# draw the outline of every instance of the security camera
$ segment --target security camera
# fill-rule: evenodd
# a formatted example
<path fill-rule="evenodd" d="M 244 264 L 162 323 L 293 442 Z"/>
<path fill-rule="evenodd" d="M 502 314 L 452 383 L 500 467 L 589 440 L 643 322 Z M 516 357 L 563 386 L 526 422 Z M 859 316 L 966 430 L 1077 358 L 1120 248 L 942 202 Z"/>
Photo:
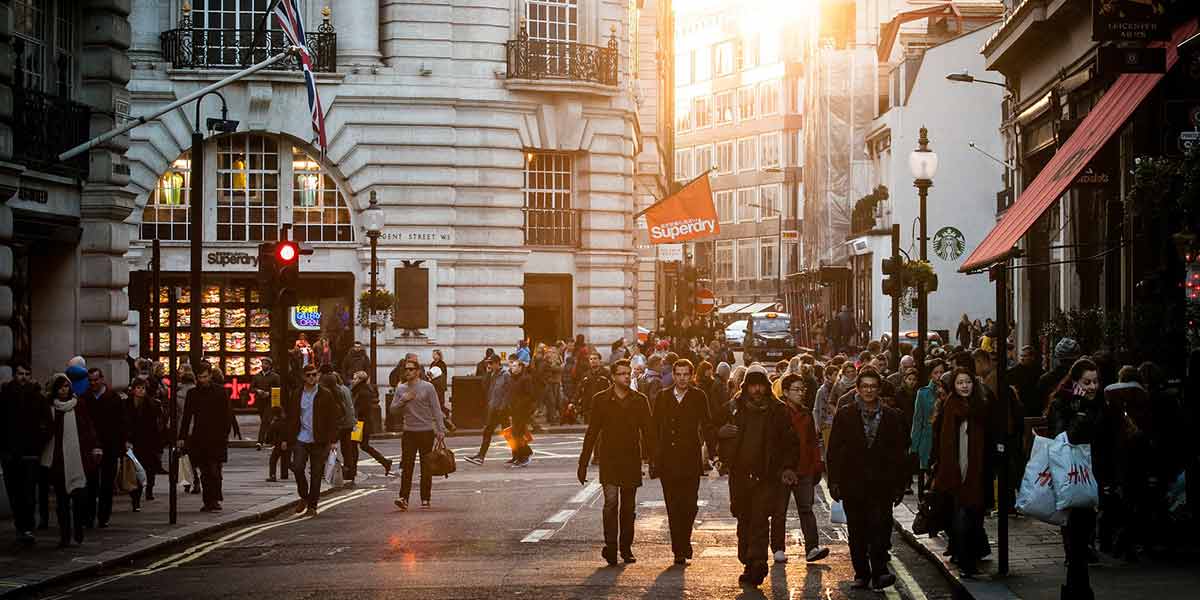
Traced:
<path fill-rule="evenodd" d="M 240 121 L 217 118 L 210 118 L 207 119 L 207 126 L 209 131 L 215 131 L 223 133 L 231 133 L 236 131 Z"/>

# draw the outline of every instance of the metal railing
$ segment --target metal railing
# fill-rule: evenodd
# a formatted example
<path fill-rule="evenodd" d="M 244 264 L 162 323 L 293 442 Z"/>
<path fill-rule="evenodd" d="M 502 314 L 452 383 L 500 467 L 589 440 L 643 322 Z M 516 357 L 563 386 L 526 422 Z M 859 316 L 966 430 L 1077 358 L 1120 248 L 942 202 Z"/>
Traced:
<path fill-rule="evenodd" d="M 525 244 L 535 246 L 546 246 L 579 247 L 581 239 L 581 211 L 574 209 L 552 209 L 524 208 L 524 220 Z"/>
<path fill-rule="evenodd" d="M 89 139 L 91 107 L 60 96 L 52 95 L 18 86 L 13 88 L 13 159 L 32 169 L 76 176 L 85 176 L 88 172 L 88 154 L 83 154 L 65 162 L 57 160 L 59 154 Z"/>
<path fill-rule="evenodd" d="M 195 27 L 189 15 L 185 13 L 177 28 L 160 33 L 160 41 L 164 58 L 175 69 L 242 69 L 262 61 L 286 49 L 289 45 L 285 34 L 278 30 L 264 30 L 255 45 L 255 29 L 208 29 Z M 337 36 L 327 16 L 315 32 L 306 33 L 307 44 L 314 62 L 313 67 L 314 72 L 336 72 Z M 272 69 L 287 70 L 298 70 L 300 66 L 297 57 L 291 56 L 276 64 Z"/>
<path fill-rule="evenodd" d="M 576 42 L 550 41 L 530 39 L 523 22 L 519 29 L 517 39 L 507 41 L 507 79 L 551 79 L 590 82 L 610 86 L 618 85 L 619 59 L 615 30 L 606 46 L 593 46 Z"/>

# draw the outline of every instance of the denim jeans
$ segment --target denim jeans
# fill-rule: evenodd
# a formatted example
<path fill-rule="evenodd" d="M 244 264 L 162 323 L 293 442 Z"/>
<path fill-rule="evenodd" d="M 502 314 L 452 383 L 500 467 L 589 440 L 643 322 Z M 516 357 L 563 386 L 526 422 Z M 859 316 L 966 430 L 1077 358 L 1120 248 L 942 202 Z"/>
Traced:
<path fill-rule="evenodd" d="M 791 499 L 795 500 L 806 552 L 819 546 L 818 531 L 815 516 L 812 510 L 815 490 L 814 477 L 810 476 L 799 477 L 799 482 L 792 486 L 782 484 L 778 485 L 777 503 L 771 520 L 771 547 L 772 551 L 786 550 L 787 518 L 787 513 Z"/>
<path fill-rule="evenodd" d="M 619 548 L 622 554 L 630 554 L 634 533 L 634 528 L 637 488 L 633 486 L 625 487 L 607 484 L 602 486 L 604 497 L 604 502 L 602 512 L 605 547 L 611 551 Z"/>
<path fill-rule="evenodd" d="M 330 444 L 297 442 L 293 444 L 292 467 L 296 482 L 298 494 L 301 500 L 305 502 L 309 508 L 315 510 L 318 505 L 321 485 L 324 475 L 325 466 L 330 450 Z M 311 462 L 311 480 L 306 477 L 305 470 L 307 462 Z"/>

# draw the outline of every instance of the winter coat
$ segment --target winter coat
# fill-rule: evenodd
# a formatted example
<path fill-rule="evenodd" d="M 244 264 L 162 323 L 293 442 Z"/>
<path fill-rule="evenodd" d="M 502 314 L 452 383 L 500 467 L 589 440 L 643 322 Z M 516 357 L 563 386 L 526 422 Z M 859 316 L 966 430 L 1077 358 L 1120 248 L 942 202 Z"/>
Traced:
<path fill-rule="evenodd" d="M 340 404 L 338 427 L 341 432 L 347 432 L 354 429 L 358 419 L 354 399 L 349 387 L 342 385 L 338 385 L 335 391 Z"/>
<path fill-rule="evenodd" d="M 653 456 L 656 450 L 656 438 L 648 402 L 644 395 L 629 389 L 623 401 L 618 399 L 611 387 L 595 397 L 592 417 L 589 422 L 579 460 L 580 467 L 586 468 L 595 449 L 600 465 L 600 484 L 605 485 L 614 485 L 622 487 L 636 487 L 642 485 L 641 468 L 642 456 Z M 596 451 L 596 443 L 602 436 L 603 442 Z"/>
<path fill-rule="evenodd" d="M 227 435 L 233 415 L 226 390 L 215 382 L 205 386 L 198 386 L 191 389 L 187 395 L 186 404 L 180 428 L 181 434 L 186 440 L 187 451 L 193 463 L 214 462 L 226 462 L 228 458 L 227 453 Z"/>
<path fill-rule="evenodd" d="M 991 483 L 987 446 L 987 409 L 980 394 L 976 394 L 969 402 L 958 396 L 951 396 L 936 413 L 933 424 L 934 440 L 930 461 L 933 472 L 933 490 L 953 496 L 958 504 L 980 511 L 990 505 Z M 960 427 L 966 421 L 967 457 L 960 456 Z M 966 477 L 962 476 L 961 465 L 966 462 Z"/>
<path fill-rule="evenodd" d="M 369 357 L 365 349 L 357 349 L 352 347 L 347 353 L 343 359 L 341 365 L 343 378 L 347 381 L 352 381 L 354 373 L 359 371 L 370 372 L 371 366 Z"/>
<path fill-rule="evenodd" d="M 852 402 L 839 410 L 835 416 L 828 447 L 826 465 L 830 488 L 836 486 L 840 491 L 842 498 L 864 501 L 891 499 L 900 495 L 905 486 L 908 472 L 905 459 L 904 436 L 898 411 L 883 405 L 878 406 L 881 413 L 874 443 L 868 448 L 861 413 L 857 402 Z"/>
<path fill-rule="evenodd" d="M 1075 395 L 1072 389 L 1073 383 L 1067 380 L 1055 393 L 1047 414 L 1047 420 L 1051 429 L 1051 436 L 1055 437 L 1061 433 L 1066 432 L 1069 443 L 1074 445 L 1091 444 L 1093 466 L 1092 470 L 1099 485 L 1111 485 L 1114 479 L 1113 456 L 1116 441 L 1105 435 L 1108 428 L 1105 422 L 1104 405 L 1099 393 L 1091 400 Z"/>
<path fill-rule="evenodd" d="M 273 370 L 268 373 L 260 372 L 254 375 L 251 382 L 251 386 L 256 408 L 261 416 L 266 417 L 271 414 L 271 389 L 277 387 L 281 387 L 281 381 L 279 373 Z"/>
<path fill-rule="evenodd" d="M 785 400 L 784 404 L 788 411 L 791 425 L 797 441 L 797 456 L 795 472 L 800 477 L 821 475 L 824 471 L 824 462 L 822 458 L 821 439 L 815 426 L 811 411 L 807 407 L 795 405 Z"/>
<path fill-rule="evenodd" d="M 730 510 L 733 517 L 742 518 L 744 505 L 742 499 L 752 491 L 746 487 L 748 482 L 767 482 L 771 485 L 779 484 L 783 470 L 795 470 L 798 457 L 798 441 L 793 429 L 787 409 L 782 402 L 772 397 L 766 398 L 764 435 L 762 439 L 747 439 L 747 416 L 755 409 L 747 407 L 742 396 L 747 392 L 741 392 L 733 402 L 737 409 L 731 420 L 739 430 L 731 445 L 728 463 L 730 471 L 729 483 L 730 489 Z M 736 459 L 742 445 L 751 443 L 762 444 L 759 463 L 748 472 L 740 472 Z"/>
<path fill-rule="evenodd" d="M 313 403 L 313 443 L 320 444 L 325 444 L 337 441 L 342 410 L 340 401 L 334 392 L 322 386 L 318 386 Z M 301 430 L 301 398 L 303 391 L 302 387 L 288 396 L 284 404 L 284 413 L 288 422 L 287 437 L 288 443 L 297 443 L 299 434 Z"/>
<path fill-rule="evenodd" d="M 49 401 L 46 400 L 37 384 L 31 383 L 22 386 L 12 380 L 0 387 L 0 418 L 3 422 L 0 426 L 3 437 L 0 441 L 0 457 L 7 458 L 40 456 L 50 436 L 52 424 Z"/>
<path fill-rule="evenodd" d="M 920 468 L 925 469 L 929 468 L 932 449 L 933 432 L 932 423 L 937 399 L 936 390 L 937 383 L 932 383 L 918 390 L 913 412 L 913 416 L 910 426 L 910 451 L 918 456 Z"/>
<path fill-rule="evenodd" d="M 580 414 L 586 417 L 591 412 L 594 397 L 608 389 L 612 384 L 607 369 L 602 366 L 594 370 L 588 370 L 579 382 L 576 394 L 577 401 L 579 404 Z"/>
<path fill-rule="evenodd" d="M 661 375 L 653 369 L 647 368 L 645 372 L 637 383 L 637 389 L 649 398 L 657 398 L 659 393 L 665 386 Z"/>
<path fill-rule="evenodd" d="M 708 443 L 710 447 L 716 444 L 716 431 L 710 414 L 707 395 L 697 387 L 688 387 L 681 402 L 676 400 L 674 388 L 662 389 L 653 404 L 653 416 L 657 453 L 653 455 L 652 461 L 662 479 L 686 479 L 699 477 L 704 472 L 703 444 Z"/>
<path fill-rule="evenodd" d="M 164 435 L 165 430 L 160 401 L 148 395 L 138 407 L 131 397 L 126 399 L 126 413 L 129 418 L 129 440 L 133 447 L 134 453 L 140 463 L 146 468 L 161 468 L 161 452 L 165 444 Z"/>
<path fill-rule="evenodd" d="M 494 374 L 485 374 L 484 387 L 486 395 L 486 402 L 485 407 L 490 414 L 501 414 L 511 409 L 512 381 L 511 374 L 506 370 L 502 370 Z"/>
<path fill-rule="evenodd" d="M 106 388 L 97 398 L 90 390 L 80 398 L 88 405 L 87 410 L 100 446 L 107 456 L 111 453 L 123 454 L 125 450 L 125 445 L 128 440 L 128 419 L 125 413 L 125 404 L 121 396 L 110 388 Z"/>
<path fill-rule="evenodd" d="M 368 381 L 361 381 L 351 388 L 356 419 L 364 422 L 364 426 L 367 431 L 371 431 L 373 426 L 379 419 L 379 398 L 377 388 Z"/>

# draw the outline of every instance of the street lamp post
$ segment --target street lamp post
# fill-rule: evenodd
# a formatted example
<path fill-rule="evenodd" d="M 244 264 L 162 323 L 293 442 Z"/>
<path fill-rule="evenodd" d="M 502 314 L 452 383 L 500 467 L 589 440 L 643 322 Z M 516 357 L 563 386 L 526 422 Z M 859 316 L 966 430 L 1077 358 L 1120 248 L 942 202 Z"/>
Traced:
<path fill-rule="evenodd" d="M 370 361 L 371 365 L 369 382 L 374 386 L 377 382 L 377 341 L 375 311 L 375 304 L 377 288 L 377 247 L 379 238 L 385 223 L 385 214 L 377 202 L 376 193 L 373 189 L 370 194 L 369 205 L 363 212 L 364 227 L 370 242 L 370 303 L 368 307 L 370 338 Z"/>
<path fill-rule="evenodd" d="M 938 155 L 930 149 L 927 128 L 920 127 L 919 147 L 910 154 L 909 165 L 919 197 L 919 214 L 920 228 L 919 248 L 921 261 L 928 262 L 927 245 L 927 196 L 938 167 Z M 927 358 L 928 310 L 928 293 L 925 283 L 921 281 L 918 285 L 918 348 L 920 352 L 920 359 L 918 363 L 919 381 L 925 381 L 927 375 L 924 364 Z"/>

